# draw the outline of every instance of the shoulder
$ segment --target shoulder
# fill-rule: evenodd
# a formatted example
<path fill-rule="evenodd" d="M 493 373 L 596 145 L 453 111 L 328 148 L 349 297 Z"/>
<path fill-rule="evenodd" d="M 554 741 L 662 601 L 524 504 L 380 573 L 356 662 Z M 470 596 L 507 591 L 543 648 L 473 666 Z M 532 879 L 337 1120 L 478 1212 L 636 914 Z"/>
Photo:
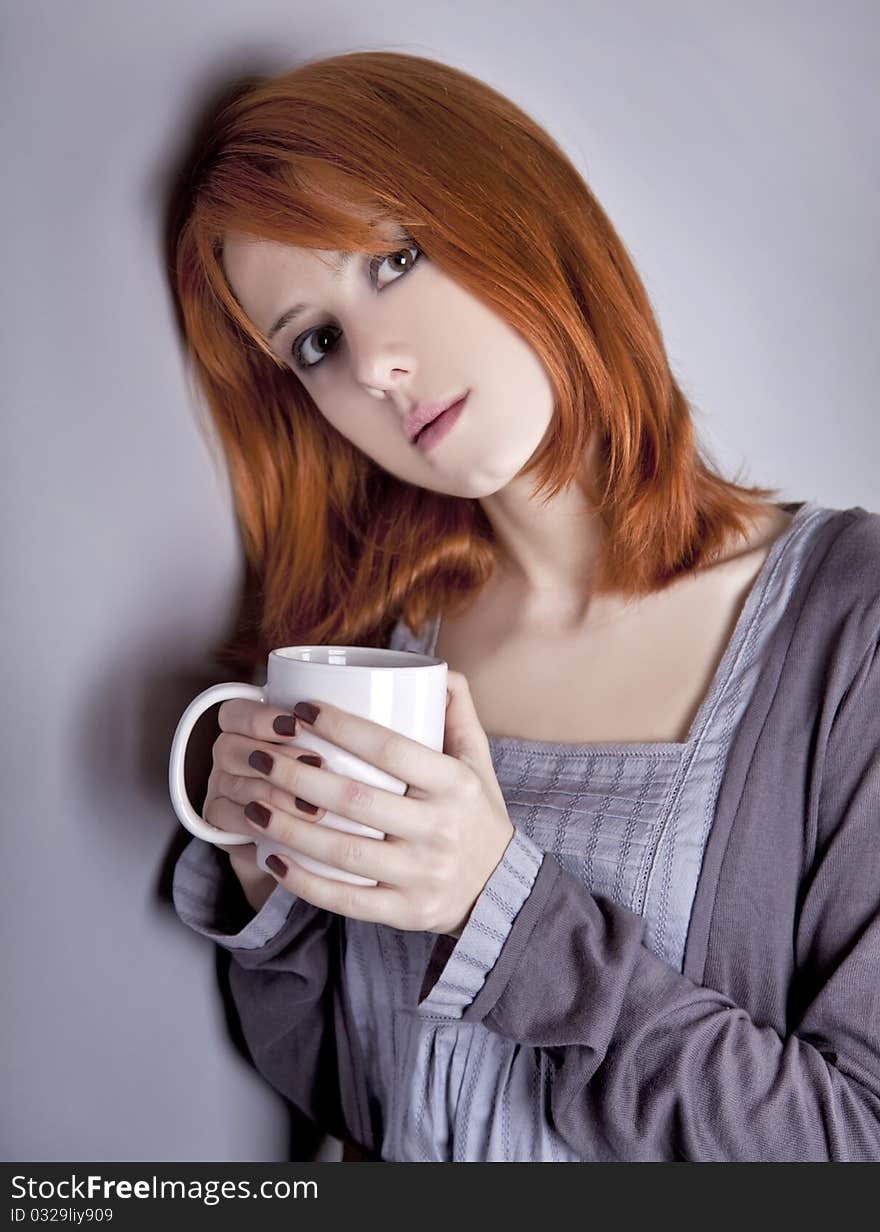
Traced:
<path fill-rule="evenodd" d="M 823 510 L 828 515 L 818 524 L 778 629 L 779 645 L 789 683 L 788 693 L 796 694 L 809 684 L 814 699 L 822 695 L 833 708 L 851 686 L 867 659 L 872 658 L 880 641 L 880 515 L 855 507 L 844 510 Z"/>
<path fill-rule="evenodd" d="M 805 610 L 818 617 L 824 612 L 831 621 L 838 621 L 848 613 L 874 623 L 874 634 L 880 633 L 880 515 L 857 506 L 844 510 L 834 510 L 817 532 L 810 557 L 804 569 Z"/>
<path fill-rule="evenodd" d="M 827 559 L 823 564 L 823 573 L 828 580 L 844 581 L 857 590 L 880 592 L 880 515 L 857 506 L 846 510 L 836 510 L 827 525 L 831 533 Z"/>

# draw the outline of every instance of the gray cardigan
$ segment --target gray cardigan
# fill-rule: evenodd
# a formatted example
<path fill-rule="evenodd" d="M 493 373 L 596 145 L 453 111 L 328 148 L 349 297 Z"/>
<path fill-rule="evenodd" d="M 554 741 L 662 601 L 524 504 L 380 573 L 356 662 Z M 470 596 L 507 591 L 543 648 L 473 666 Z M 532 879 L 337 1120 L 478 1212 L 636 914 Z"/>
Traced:
<path fill-rule="evenodd" d="M 650 1160 L 880 1160 L 880 516 L 857 508 L 838 512 L 820 528 L 771 642 L 765 667 L 733 739 L 702 864 L 681 972 L 645 948 L 642 917 L 587 890 L 546 853 L 494 966 L 461 1017 L 523 1046 L 543 1049 L 553 1065 L 552 1114 L 555 1127 L 578 1155 Z M 381 1111 L 368 1097 L 362 1055 L 343 979 L 344 921 L 276 889 L 270 901 L 286 913 L 259 941 L 237 946 L 235 937 L 252 916 L 223 853 L 195 839 L 209 865 L 212 929 L 200 927 L 175 894 L 180 917 L 231 951 L 230 988 L 255 1065 L 271 1085 L 333 1135 L 375 1152 L 382 1140 Z M 418 1000 L 424 1001 L 455 948 L 454 938 L 438 937 L 434 944 Z"/>

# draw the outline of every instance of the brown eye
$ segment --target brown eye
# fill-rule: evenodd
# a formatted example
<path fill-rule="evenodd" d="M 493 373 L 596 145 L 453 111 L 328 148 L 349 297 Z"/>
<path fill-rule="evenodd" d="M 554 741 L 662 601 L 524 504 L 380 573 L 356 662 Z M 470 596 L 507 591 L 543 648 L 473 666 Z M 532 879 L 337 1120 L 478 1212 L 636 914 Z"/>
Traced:
<path fill-rule="evenodd" d="M 374 263 L 378 272 L 387 263 L 391 264 L 393 274 L 398 276 L 407 273 L 415 266 L 422 254 L 417 245 L 407 245 L 391 253 L 375 259 Z M 389 281 L 395 281 L 399 279 L 395 277 L 386 281 L 383 286 Z"/>

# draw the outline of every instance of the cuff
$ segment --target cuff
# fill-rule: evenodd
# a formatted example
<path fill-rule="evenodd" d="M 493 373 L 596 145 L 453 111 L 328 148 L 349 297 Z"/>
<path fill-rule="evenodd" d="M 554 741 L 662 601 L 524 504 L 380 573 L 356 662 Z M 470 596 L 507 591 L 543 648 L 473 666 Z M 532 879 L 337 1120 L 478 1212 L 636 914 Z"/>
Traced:
<path fill-rule="evenodd" d="M 258 913 L 253 914 L 244 927 L 237 928 L 242 915 L 240 885 L 232 872 L 227 855 L 212 844 L 194 836 L 177 861 L 173 875 L 172 897 L 175 910 L 182 922 L 201 935 L 230 950 L 256 950 L 275 938 L 286 922 L 292 906 L 299 900 L 281 885 L 277 885 Z"/>
<path fill-rule="evenodd" d="M 529 896 L 544 858 L 544 852 L 524 834 L 516 830 L 502 857 L 482 891 L 459 938 L 439 936 L 433 948 L 421 989 L 418 1010 L 423 1016 L 459 1019 L 482 988 L 510 934 L 521 908 Z"/>

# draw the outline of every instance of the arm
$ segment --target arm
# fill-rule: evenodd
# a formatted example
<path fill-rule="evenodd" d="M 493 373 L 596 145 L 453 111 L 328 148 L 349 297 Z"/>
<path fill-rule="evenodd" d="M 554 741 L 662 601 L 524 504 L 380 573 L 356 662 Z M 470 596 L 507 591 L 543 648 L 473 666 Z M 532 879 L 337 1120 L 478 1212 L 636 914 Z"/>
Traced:
<path fill-rule="evenodd" d="M 230 989 L 255 1066 L 272 1087 L 335 1137 L 371 1144 L 363 1104 L 357 1093 L 357 1045 L 350 1028 L 340 980 L 341 918 L 309 905 L 278 884 L 256 915 L 247 901 L 224 852 L 194 837 L 178 860 L 173 878 L 174 907 L 184 924 L 231 952 Z"/>
<path fill-rule="evenodd" d="M 450 1012 L 524 1045 L 547 1050 L 556 1065 L 550 1105 L 557 1130 L 586 1158 L 595 1153 L 596 1132 L 601 1129 L 609 1156 L 650 1160 L 875 1160 L 880 1158 L 880 745 L 880 654 L 873 644 L 841 700 L 830 730 L 821 771 L 816 820 L 803 878 L 795 869 L 798 908 L 792 922 L 794 973 L 789 985 L 790 1029 L 785 1036 L 755 1020 L 728 996 L 688 979 L 644 947 L 642 918 L 602 898 L 595 898 L 551 858 L 534 849 L 540 864 L 533 885 L 498 943 L 498 959 L 475 974 L 470 991 L 458 983 L 461 1006 L 456 1012 L 443 985 L 459 950 L 479 946 L 470 926 L 482 920 L 482 895 L 457 944 L 439 938 L 422 994 L 441 968 L 442 975 L 420 1007 Z M 749 928 L 747 892 L 743 894 L 743 932 Z M 751 928 L 761 929 L 760 916 L 752 915 Z M 783 971 L 792 954 L 783 955 L 778 970 Z"/>

